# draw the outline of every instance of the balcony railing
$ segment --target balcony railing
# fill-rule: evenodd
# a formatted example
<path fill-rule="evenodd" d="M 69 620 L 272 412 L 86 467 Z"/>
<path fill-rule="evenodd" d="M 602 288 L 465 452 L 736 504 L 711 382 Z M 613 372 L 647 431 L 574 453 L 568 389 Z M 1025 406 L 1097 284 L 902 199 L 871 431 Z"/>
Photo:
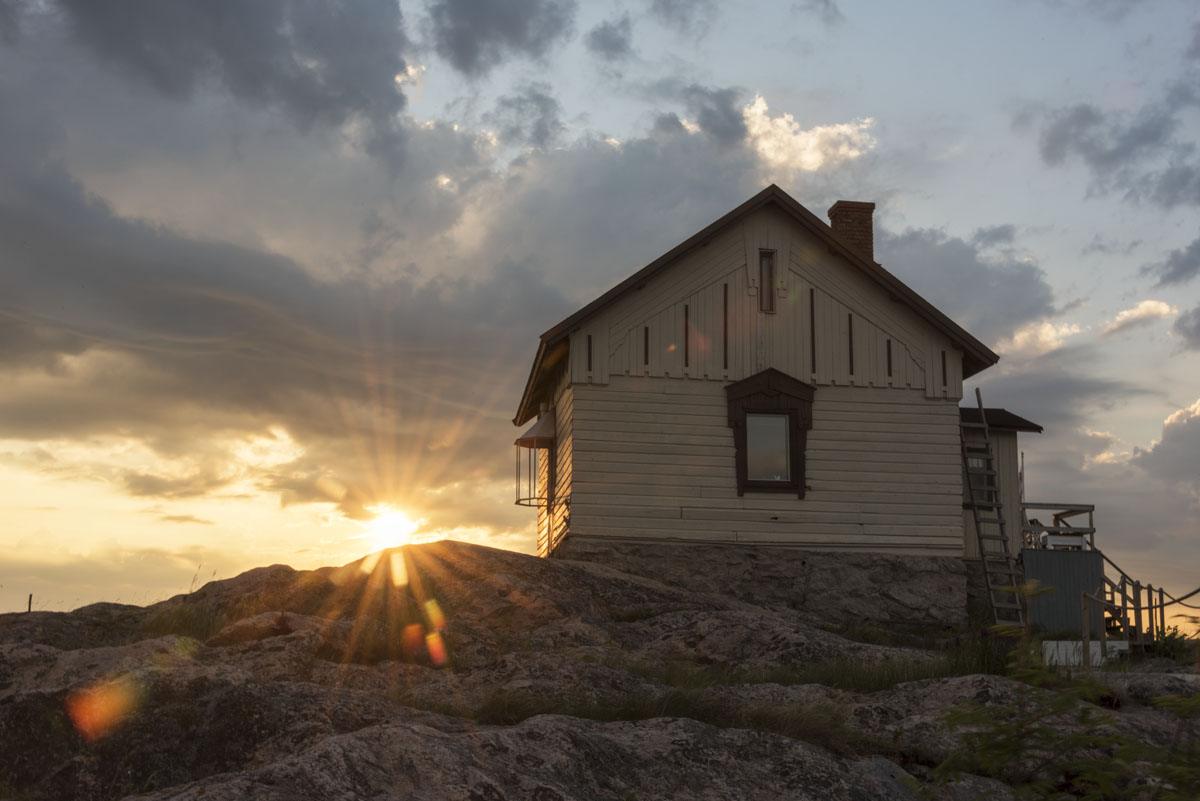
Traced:
<path fill-rule="evenodd" d="M 1085 504 L 1030 502 L 1022 502 L 1022 528 L 1025 547 L 1039 549 L 1091 550 L 1095 549 L 1094 505 Z M 1086 514 L 1086 526 L 1082 523 Z M 1042 522 L 1049 517 L 1049 523 Z"/>

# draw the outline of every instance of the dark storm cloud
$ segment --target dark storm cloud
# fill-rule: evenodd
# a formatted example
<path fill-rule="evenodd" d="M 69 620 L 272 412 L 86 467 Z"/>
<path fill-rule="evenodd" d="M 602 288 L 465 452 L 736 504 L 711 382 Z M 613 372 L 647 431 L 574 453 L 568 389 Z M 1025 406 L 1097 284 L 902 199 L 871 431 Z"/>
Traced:
<path fill-rule="evenodd" d="M 505 95 L 498 99 L 494 110 L 484 117 L 486 122 L 497 127 L 497 133 L 502 142 L 509 144 L 521 144 L 541 148 L 547 147 L 560 138 L 566 128 L 561 120 L 562 106 L 552 94 L 550 85 L 542 82 L 533 82 L 520 87 L 514 93 Z"/>
<path fill-rule="evenodd" d="M 1136 448 L 1132 461 L 1157 478 L 1172 483 L 1190 483 L 1200 487 L 1200 399 L 1189 408 L 1180 410 L 1168 417 L 1164 423 L 1161 438 L 1146 449 Z"/>
<path fill-rule="evenodd" d="M 1193 26 L 1192 40 L 1185 55 L 1191 59 L 1200 60 L 1200 22 L 1196 22 Z"/>
<path fill-rule="evenodd" d="M 632 38 L 632 20 L 627 12 L 618 17 L 601 22 L 592 28 L 585 37 L 585 44 L 589 51 L 604 60 L 612 62 L 625 60 L 633 55 Z"/>
<path fill-rule="evenodd" d="M 336 477 L 368 499 L 393 494 L 396 482 L 425 486 L 504 475 L 496 444 L 511 440 L 509 408 L 520 387 L 521 369 L 541 320 L 531 320 L 530 308 L 555 316 L 566 313 L 567 302 L 527 263 L 483 263 L 470 278 L 421 277 L 410 272 L 319 280 L 287 258 L 218 241 L 201 240 L 116 214 L 107 204 L 89 195 L 44 150 L 47 134 L 26 119 L 0 118 L 0 137 L 10 148 L 0 153 L 0 267 L 6 290 L 0 301 L 0 335 L 4 342 L 6 390 L 0 397 L 0 437 L 30 440 L 115 436 L 139 441 L 177 463 L 169 475 L 84 466 L 76 470 L 142 497 L 180 498 L 208 494 L 237 477 L 266 482 L 273 475 L 307 470 Z M 306 452 L 294 463 L 233 475 L 238 459 L 219 442 L 255 435 L 281 424 Z M 410 473 L 394 476 L 387 464 L 402 455 Z"/>
<path fill-rule="evenodd" d="M 705 133 L 713 137 L 721 145 L 735 145 L 744 141 L 747 133 L 740 102 L 744 95 L 744 91 L 738 88 L 717 88 L 691 84 L 681 89 L 681 97 L 688 112 Z"/>
<path fill-rule="evenodd" d="M 1191 350 L 1200 350 L 1200 304 L 1197 307 L 1180 315 L 1176 320 L 1173 326 L 1173 331 L 1182 338 L 1185 348 Z"/>
<path fill-rule="evenodd" d="M 980 380 L 987 405 L 1008 408 L 1046 427 L 1064 431 L 1076 428 L 1087 421 L 1096 411 L 1109 411 L 1133 399 L 1153 394 L 1151 390 L 1121 379 L 1103 377 L 1098 369 L 1104 364 L 1103 350 L 1095 345 L 1080 345 L 1060 348 L 1029 360 L 1013 371 L 1003 372 L 1004 363 L 982 374 Z"/>
<path fill-rule="evenodd" d="M 844 22 L 845 18 L 836 0 L 800 0 L 794 7 L 802 13 L 814 16 L 827 26 L 833 26 Z"/>
<path fill-rule="evenodd" d="M 665 26 L 687 35 L 702 35 L 713 22 L 717 9 L 716 0 L 650 0 L 649 9 L 652 16 Z"/>
<path fill-rule="evenodd" d="M 980 245 L 930 229 L 911 229 L 899 234 L 879 230 L 876 242 L 876 257 L 888 269 L 986 343 L 994 344 L 1024 324 L 1046 316 L 1054 311 L 1054 296 L 1043 271 L 1036 265 L 1007 256 L 995 259 L 983 257 Z M 980 303 L 981 296 L 989 299 L 988 303 Z"/>
<path fill-rule="evenodd" d="M 1058 166 L 1077 161 L 1089 170 L 1095 191 L 1117 192 L 1136 200 L 1145 200 L 1167 208 L 1200 205 L 1200 162 L 1194 126 L 1188 124 L 1189 116 L 1200 104 L 1200 94 L 1195 87 L 1195 74 L 1186 76 L 1168 87 L 1161 98 L 1133 112 L 1105 111 L 1090 103 L 1081 103 L 1040 114 L 1028 111 L 1018 115 L 1016 122 L 1019 128 L 1036 119 L 1040 122 L 1039 152 L 1046 165 Z"/>
<path fill-rule="evenodd" d="M 572 33 L 576 7 L 574 0 L 431 0 L 428 9 L 434 46 L 437 52 L 459 71 L 469 76 L 481 76 L 511 56 L 542 58 L 556 44 Z"/>
<path fill-rule="evenodd" d="M 22 8 L 22 0 L 0 0 L 0 44 L 13 44 L 17 41 L 20 31 Z"/>
<path fill-rule="evenodd" d="M 277 105 L 302 127 L 318 124 L 339 124 L 357 116 L 367 120 L 371 128 L 371 147 L 379 153 L 398 159 L 403 136 L 395 120 L 406 104 L 394 80 L 406 68 L 402 53 L 407 45 L 396 0 L 363 0 L 359 2 L 325 2 L 321 0 L 263 0 L 247 3 L 236 0 L 215 0 L 199 3 L 188 0 L 134 0 L 116 5 L 82 0 L 57 0 L 76 39 L 103 59 L 170 97 L 185 99 L 206 85 L 217 85 L 245 103 Z"/>
<path fill-rule="evenodd" d="M 1150 274 L 1157 277 L 1155 286 L 1162 287 L 1186 283 L 1200 275 L 1200 238 L 1198 238 L 1184 248 L 1177 249 L 1171 252 L 1164 261 L 1143 267 L 1141 273 Z"/>

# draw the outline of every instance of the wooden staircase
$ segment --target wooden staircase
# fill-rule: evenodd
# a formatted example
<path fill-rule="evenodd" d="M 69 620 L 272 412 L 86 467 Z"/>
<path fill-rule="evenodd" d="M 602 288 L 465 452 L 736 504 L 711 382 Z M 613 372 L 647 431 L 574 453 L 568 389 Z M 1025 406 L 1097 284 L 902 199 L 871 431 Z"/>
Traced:
<path fill-rule="evenodd" d="M 972 513 L 989 601 L 996 624 L 1024 626 L 1026 618 L 1020 588 L 1021 574 L 1012 555 L 1006 529 L 995 458 L 980 390 L 976 387 L 975 394 L 979 411 L 979 422 L 960 421 L 960 442 L 967 501 L 965 505 Z"/>

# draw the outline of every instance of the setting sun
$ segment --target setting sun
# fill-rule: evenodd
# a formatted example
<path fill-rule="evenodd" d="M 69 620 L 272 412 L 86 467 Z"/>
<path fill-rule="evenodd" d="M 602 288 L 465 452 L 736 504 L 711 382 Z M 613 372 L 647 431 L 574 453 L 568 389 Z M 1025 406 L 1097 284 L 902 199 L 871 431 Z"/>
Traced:
<path fill-rule="evenodd" d="M 368 510 L 375 514 L 374 518 L 365 524 L 363 536 L 369 541 L 371 550 L 375 551 L 402 546 L 411 542 L 411 538 L 419 529 L 422 521 L 413 519 L 403 511 L 387 505 L 370 506 Z"/>

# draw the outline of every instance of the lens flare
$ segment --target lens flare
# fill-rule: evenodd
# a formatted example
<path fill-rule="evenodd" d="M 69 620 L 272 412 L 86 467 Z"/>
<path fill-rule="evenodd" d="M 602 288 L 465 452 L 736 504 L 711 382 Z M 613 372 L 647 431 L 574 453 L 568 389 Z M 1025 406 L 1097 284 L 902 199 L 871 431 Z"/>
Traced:
<path fill-rule="evenodd" d="M 102 681 L 68 695 L 66 702 L 67 712 L 73 724 L 82 737 L 89 742 L 94 742 L 108 735 L 136 710 L 138 703 L 138 688 L 131 677 L 122 677 L 115 679 Z"/>
<path fill-rule="evenodd" d="M 446 624 L 445 617 L 436 600 L 431 598 L 425 602 L 424 607 L 426 619 L 430 630 L 439 632 L 444 630 Z"/>
<path fill-rule="evenodd" d="M 424 627 L 418 623 L 406 625 L 403 631 L 402 639 L 404 655 L 409 659 L 416 660 L 421 657 L 425 640 L 425 636 Z"/>
<path fill-rule="evenodd" d="M 403 553 L 398 551 L 394 551 L 389 554 L 389 572 L 393 586 L 397 588 L 403 587 L 408 584 L 408 577 L 407 570 Z"/>
<path fill-rule="evenodd" d="M 440 632 L 434 631 L 427 634 L 425 638 L 430 661 L 434 666 L 439 667 L 445 665 L 447 658 L 446 646 Z"/>

